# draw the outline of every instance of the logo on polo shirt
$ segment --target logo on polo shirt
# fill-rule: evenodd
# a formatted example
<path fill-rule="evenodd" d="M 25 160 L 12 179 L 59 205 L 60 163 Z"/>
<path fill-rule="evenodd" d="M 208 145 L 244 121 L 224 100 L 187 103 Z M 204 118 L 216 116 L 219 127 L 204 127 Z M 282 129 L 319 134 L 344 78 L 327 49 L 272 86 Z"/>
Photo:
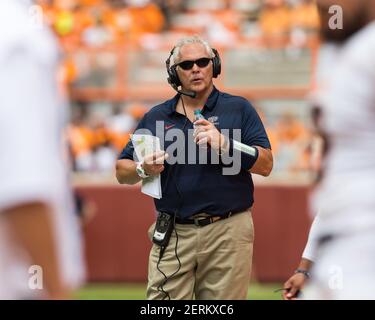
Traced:
<path fill-rule="evenodd" d="M 166 124 L 165 127 L 166 131 L 167 130 L 175 126 L 177 124 Z"/>
<path fill-rule="evenodd" d="M 220 118 L 217 116 L 211 116 L 213 117 L 209 117 L 207 120 L 215 125 L 219 125 L 218 119 Z"/>

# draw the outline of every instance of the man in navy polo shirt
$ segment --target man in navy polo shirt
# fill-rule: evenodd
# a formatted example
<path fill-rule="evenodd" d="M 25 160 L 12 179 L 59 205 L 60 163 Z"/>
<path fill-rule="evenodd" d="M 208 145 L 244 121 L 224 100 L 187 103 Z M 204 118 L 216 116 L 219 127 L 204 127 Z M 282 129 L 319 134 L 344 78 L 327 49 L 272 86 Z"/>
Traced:
<path fill-rule="evenodd" d="M 251 212 L 254 188 L 251 173 L 268 176 L 272 170 L 273 162 L 270 144 L 262 122 L 252 105 L 245 99 L 218 91 L 213 84 L 213 78 L 220 74 L 221 63 L 219 53 L 198 36 L 180 39 L 167 61 L 168 81 L 179 92 L 175 97 L 151 109 L 140 122 L 136 131 L 143 129 L 160 138 L 163 150 L 147 157 L 141 163 L 137 162 L 131 141 L 124 149 L 117 162 L 116 175 L 120 184 L 134 184 L 149 176 L 161 175 L 162 199 L 154 199 L 157 212 L 172 215 L 174 228 L 168 246 L 162 247 L 154 244 L 150 252 L 147 297 L 151 299 L 246 299 L 250 279 L 254 236 Z M 205 119 L 195 121 L 194 113 L 198 108 Z M 149 229 L 150 240 L 155 228 L 155 222 Z"/>

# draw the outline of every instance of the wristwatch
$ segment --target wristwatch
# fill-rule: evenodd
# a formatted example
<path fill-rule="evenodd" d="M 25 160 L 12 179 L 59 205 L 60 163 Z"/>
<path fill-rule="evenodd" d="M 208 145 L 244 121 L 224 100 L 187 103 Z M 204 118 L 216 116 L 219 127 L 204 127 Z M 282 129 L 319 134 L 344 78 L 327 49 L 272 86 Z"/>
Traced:
<path fill-rule="evenodd" d="M 136 167 L 136 171 L 139 177 L 143 179 L 147 178 L 150 176 L 146 174 L 144 169 L 143 166 L 143 160 L 142 162 L 138 162 Z"/>
<path fill-rule="evenodd" d="M 295 274 L 299 273 L 303 274 L 306 278 L 310 278 L 310 272 L 309 272 L 306 270 L 300 269 L 298 269 L 294 271 Z"/>

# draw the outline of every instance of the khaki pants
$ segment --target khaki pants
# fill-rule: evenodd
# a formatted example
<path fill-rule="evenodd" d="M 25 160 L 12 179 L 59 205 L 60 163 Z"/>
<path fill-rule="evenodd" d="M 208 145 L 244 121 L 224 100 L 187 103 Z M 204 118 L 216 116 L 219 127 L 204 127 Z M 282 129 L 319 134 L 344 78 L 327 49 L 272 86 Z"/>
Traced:
<path fill-rule="evenodd" d="M 222 299 L 223 300 L 246 299 L 251 274 L 254 234 L 251 212 L 249 210 L 237 214 L 227 219 L 224 219 L 203 227 L 198 227 L 194 225 L 175 224 L 178 237 L 177 252 L 181 265 L 180 270 L 175 251 L 176 243 L 176 233 L 173 231 L 170 241 L 159 264 L 159 269 L 168 277 L 174 274 L 163 286 L 164 291 L 168 292 L 171 299 L 185 299 L 212 300 Z M 165 294 L 157 288 L 166 279 L 157 268 L 160 248 L 154 244 L 151 250 L 149 260 L 147 298 L 153 300 L 165 299 Z M 155 222 L 149 229 L 148 234 L 151 240 Z"/>

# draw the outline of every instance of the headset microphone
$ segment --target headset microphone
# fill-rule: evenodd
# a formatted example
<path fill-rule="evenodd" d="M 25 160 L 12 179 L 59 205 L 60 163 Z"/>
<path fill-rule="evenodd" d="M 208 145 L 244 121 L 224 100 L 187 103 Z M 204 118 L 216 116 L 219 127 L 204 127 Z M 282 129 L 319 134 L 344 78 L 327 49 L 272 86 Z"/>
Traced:
<path fill-rule="evenodd" d="M 172 79 L 168 78 L 168 81 L 170 85 L 171 85 L 174 90 L 180 94 L 193 98 L 196 98 L 196 92 L 194 91 L 187 91 L 179 90 L 177 85 L 175 83 L 171 82 L 171 80 Z"/>
<path fill-rule="evenodd" d="M 196 92 L 194 91 L 188 91 L 176 90 L 177 92 L 181 94 L 192 98 L 196 98 Z"/>

